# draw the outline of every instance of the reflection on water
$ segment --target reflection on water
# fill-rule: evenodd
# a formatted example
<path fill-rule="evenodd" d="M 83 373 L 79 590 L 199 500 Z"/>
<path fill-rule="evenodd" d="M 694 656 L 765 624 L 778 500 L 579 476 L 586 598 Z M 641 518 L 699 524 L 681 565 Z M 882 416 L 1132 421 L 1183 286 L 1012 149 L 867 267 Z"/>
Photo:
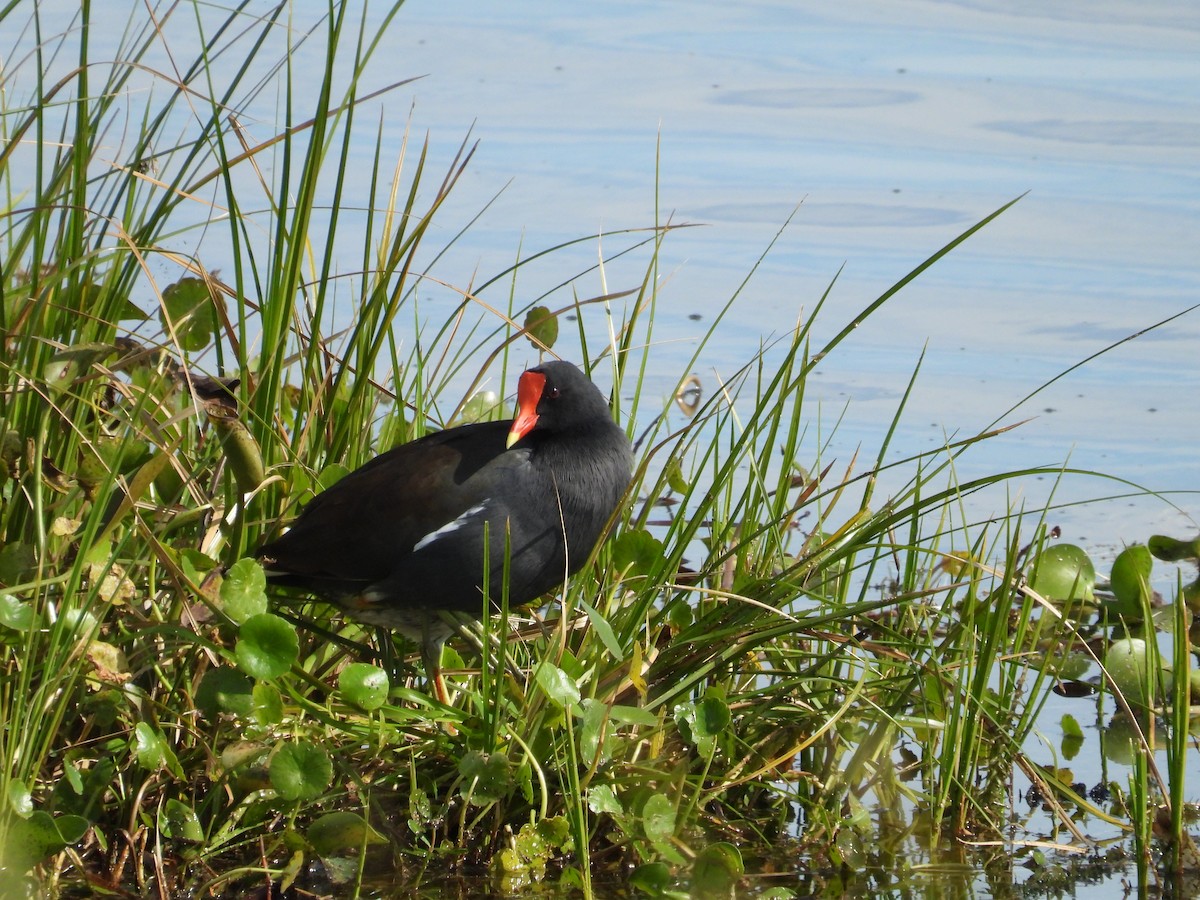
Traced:
<path fill-rule="evenodd" d="M 916 102 L 921 97 L 917 92 L 894 90 L 843 88 L 828 87 L 821 89 L 775 89 L 767 88 L 756 90 L 724 92 L 715 96 L 712 102 L 721 105 L 790 109 L 809 107 L 848 108 L 881 106 Z"/>

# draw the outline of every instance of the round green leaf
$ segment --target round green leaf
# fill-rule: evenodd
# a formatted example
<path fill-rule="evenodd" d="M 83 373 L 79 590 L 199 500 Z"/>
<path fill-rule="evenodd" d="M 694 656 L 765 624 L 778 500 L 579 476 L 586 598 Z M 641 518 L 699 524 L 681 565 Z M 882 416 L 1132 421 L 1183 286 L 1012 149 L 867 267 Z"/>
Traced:
<path fill-rule="evenodd" d="M 503 400 L 493 391 L 481 391 L 474 394 L 468 399 L 454 419 L 452 424 L 460 424 L 489 421 L 502 418 L 506 418 Z"/>
<path fill-rule="evenodd" d="M 217 298 L 204 279 L 188 276 L 163 289 L 160 311 L 160 320 L 168 332 L 174 334 L 183 350 L 194 353 L 202 350 L 212 342 L 218 327 Z"/>
<path fill-rule="evenodd" d="M 222 581 L 219 596 L 223 610 L 236 623 L 241 624 L 253 617 L 267 612 L 266 580 L 264 570 L 258 562 L 252 559 L 241 559 L 228 568 Z"/>
<path fill-rule="evenodd" d="M 265 683 L 260 683 L 255 685 L 252 691 L 252 713 L 254 720 L 263 725 L 275 725 L 281 722 L 284 714 L 282 698 L 279 690 L 271 684 Z"/>
<path fill-rule="evenodd" d="M 341 671 L 338 681 L 340 690 L 347 700 L 360 708 L 368 711 L 382 707 L 387 699 L 390 688 L 390 684 L 386 671 L 377 666 L 365 663 L 352 663 Z"/>
<path fill-rule="evenodd" d="M 347 475 L 350 471 L 347 466 L 339 463 L 331 463 L 322 470 L 318 476 L 317 481 L 320 489 L 325 490 L 331 487 Z"/>
<path fill-rule="evenodd" d="M 538 667 L 535 674 L 535 680 L 549 698 L 562 709 L 570 708 L 578 705 L 580 700 L 580 691 L 576 684 L 565 671 L 547 662 L 543 662 Z"/>
<path fill-rule="evenodd" d="M 252 683 L 243 673 L 232 668 L 219 668 L 207 670 L 195 692 L 195 705 L 207 718 L 215 718 L 219 713 L 224 712 L 247 717 L 253 712 Z"/>
<path fill-rule="evenodd" d="M 85 817 L 71 814 L 64 814 L 55 818 L 55 823 L 63 840 L 67 844 L 72 844 L 82 840 L 92 823 Z"/>
<path fill-rule="evenodd" d="M 740 852 L 736 846 L 727 842 L 717 842 L 706 847 L 699 853 L 693 863 L 692 872 L 692 891 L 701 895 L 718 894 L 728 896 L 730 890 L 744 873 L 744 864 Z"/>
<path fill-rule="evenodd" d="M 266 613 L 253 616 L 244 622 L 239 631 L 239 638 L 234 651 L 239 667 L 252 676 L 259 679 L 271 679 L 284 674 L 299 657 L 299 641 L 295 628 L 289 623 L 274 614 Z"/>
<path fill-rule="evenodd" d="M 328 754 L 320 747 L 305 740 L 281 745 L 270 758 L 269 775 L 272 785 L 284 800 L 310 800 L 319 796 L 328 788 L 333 776 L 332 763 Z"/>
<path fill-rule="evenodd" d="M 642 576 L 650 574 L 655 568 L 661 566 L 663 558 L 663 543 L 644 530 L 632 530 L 621 533 L 612 544 L 612 560 L 616 569 L 630 576 Z"/>
<path fill-rule="evenodd" d="M 654 793 L 646 802 L 642 812 L 642 819 L 643 829 L 648 839 L 655 843 L 664 843 L 674 836 L 676 824 L 676 809 L 670 798 L 666 794 Z"/>
<path fill-rule="evenodd" d="M 1132 707 L 1149 707 L 1158 695 L 1160 673 L 1151 669 L 1150 653 L 1146 640 L 1139 638 L 1121 638 L 1111 642 L 1104 658 L 1104 666 L 1110 681 Z M 1170 673 L 1163 669 L 1161 674 L 1166 690 L 1170 688 Z"/>
<path fill-rule="evenodd" d="M 176 799 L 172 798 L 167 801 L 162 810 L 159 827 L 163 834 L 169 838 L 194 843 L 203 842 L 204 838 L 203 830 L 196 813 L 190 806 Z"/>
<path fill-rule="evenodd" d="M 312 823 L 307 832 L 307 838 L 319 855 L 326 856 L 347 850 L 355 850 L 370 844 L 386 843 L 386 839 L 370 826 L 361 815 L 348 811 L 339 811 L 325 814 Z"/>
<path fill-rule="evenodd" d="M 17 631 L 22 632 L 29 631 L 33 624 L 34 618 L 34 612 L 32 607 L 28 602 L 22 601 L 12 594 L 0 593 L 0 624 Z"/>
<path fill-rule="evenodd" d="M 468 752 L 460 761 L 459 770 L 465 779 L 461 789 L 473 805 L 485 805 L 499 800 L 506 796 L 512 783 L 510 762 L 503 753 L 494 753 L 488 754 L 476 751 Z"/>
<path fill-rule="evenodd" d="M 33 811 L 32 794 L 26 785 L 19 781 L 14 780 L 8 784 L 8 807 L 19 816 L 27 819 Z"/>
<path fill-rule="evenodd" d="M 1068 544 L 1059 544 L 1049 548 L 1037 556 L 1033 562 L 1031 572 L 1030 587 L 1039 594 L 1048 599 L 1063 602 L 1092 599 L 1095 580 L 1095 568 L 1087 554 L 1077 546 Z"/>
<path fill-rule="evenodd" d="M 587 794 L 589 807 L 591 811 L 598 814 L 605 813 L 615 816 L 624 815 L 624 810 L 613 788 L 606 784 L 601 784 L 590 787 Z"/>
<path fill-rule="evenodd" d="M 535 349 L 551 349 L 557 340 L 559 330 L 557 319 L 548 307 L 538 306 L 529 310 L 524 321 L 524 327 Z"/>
<path fill-rule="evenodd" d="M 728 727 L 731 718 L 728 706 L 722 697 L 709 694 L 699 701 L 676 705 L 673 711 L 673 716 L 684 740 L 695 744 L 698 750 L 707 756 L 715 750 L 714 738 Z"/>
<path fill-rule="evenodd" d="M 167 759 L 166 746 L 162 737 L 148 722 L 138 722 L 134 730 L 134 750 L 139 764 L 152 772 L 164 766 Z"/>
<path fill-rule="evenodd" d="M 694 733 L 700 736 L 709 737 L 714 737 L 726 729 L 731 721 L 731 714 L 728 706 L 723 699 L 713 696 L 705 696 L 701 702 L 696 706 L 696 713 L 693 725 Z"/>
<path fill-rule="evenodd" d="M 66 846 L 68 842 L 61 832 L 57 821 L 44 811 L 39 810 L 32 813 L 29 817 L 12 819 L 8 824 L 6 845 L 2 849 L 0 857 L 11 870 L 24 871 Z"/>
<path fill-rule="evenodd" d="M 662 896 L 669 890 L 672 884 L 672 877 L 670 867 L 664 862 L 657 861 L 644 864 L 636 868 L 629 876 L 629 885 L 651 896 Z"/>

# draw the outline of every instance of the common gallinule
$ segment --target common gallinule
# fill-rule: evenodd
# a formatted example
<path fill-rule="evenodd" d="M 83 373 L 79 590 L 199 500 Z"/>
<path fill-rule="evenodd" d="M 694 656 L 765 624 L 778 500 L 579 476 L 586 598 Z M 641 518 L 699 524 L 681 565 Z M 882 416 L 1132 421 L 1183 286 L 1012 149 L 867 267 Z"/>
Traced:
<path fill-rule="evenodd" d="M 585 562 L 629 483 L 632 465 L 630 441 L 612 419 L 606 399 L 575 365 L 560 360 L 525 370 L 518 382 L 518 408 L 513 421 L 471 424 L 444 430 L 389 450 L 349 474 L 309 502 L 284 536 L 262 546 L 256 553 L 274 584 L 301 588 L 341 607 L 356 620 L 398 630 L 420 644 L 426 669 L 440 701 L 447 699 L 440 673 L 441 646 L 454 629 L 441 612 L 478 617 L 483 613 L 484 558 L 486 550 L 489 599 L 496 605 L 503 598 L 507 548 L 507 596 L 510 607 L 526 604 L 561 584 Z"/>

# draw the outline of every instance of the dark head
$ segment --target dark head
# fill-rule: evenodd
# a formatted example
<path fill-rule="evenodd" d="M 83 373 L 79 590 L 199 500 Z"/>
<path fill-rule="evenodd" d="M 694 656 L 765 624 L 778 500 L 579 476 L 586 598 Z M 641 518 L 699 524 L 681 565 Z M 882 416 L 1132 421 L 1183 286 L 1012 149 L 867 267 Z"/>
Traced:
<path fill-rule="evenodd" d="M 506 443 L 510 448 L 530 434 L 559 434 L 579 429 L 594 429 L 601 420 L 613 425 L 608 403 L 597 387 L 573 364 L 565 361 L 552 361 L 524 371 L 518 382 L 518 408 Z"/>

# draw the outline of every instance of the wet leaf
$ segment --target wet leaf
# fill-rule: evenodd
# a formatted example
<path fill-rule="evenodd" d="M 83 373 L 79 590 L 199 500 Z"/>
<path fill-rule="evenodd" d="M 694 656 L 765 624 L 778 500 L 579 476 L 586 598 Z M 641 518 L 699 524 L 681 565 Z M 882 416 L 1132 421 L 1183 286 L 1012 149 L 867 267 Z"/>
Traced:
<path fill-rule="evenodd" d="M 1092 665 L 1092 659 L 1080 652 L 1068 651 L 1056 647 L 1055 658 L 1049 668 L 1058 678 L 1064 681 L 1080 679 L 1088 673 Z"/>
<path fill-rule="evenodd" d="M 707 756 L 715 751 L 715 737 L 729 726 L 731 719 L 729 708 L 723 698 L 710 691 L 704 698 L 697 702 L 682 704 L 675 707 L 673 715 L 684 739 L 694 744 L 701 753 Z"/>
<path fill-rule="evenodd" d="M 694 724 L 694 731 L 707 737 L 714 737 L 724 731 L 730 724 L 731 718 L 730 710 L 723 697 L 716 696 L 710 690 L 703 699 L 696 707 L 696 716 Z"/>
<path fill-rule="evenodd" d="M 272 755 L 269 764 L 269 774 L 272 785 L 282 798 L 289 801 L 314 799 L 322 794 L 332 782 L 333 774 L 332 762 L 324 749 L 310 742 L 301 740 L 281 745 Z"/>
<path fill-rule="evenodd" d="M 1084 742 L 1084 734 L 1077 720 L 1072 715 L 1063 715 L 1060 726 L 1063 733 L 1062 744 L 1062 750 L 1064 758 L 1069 761 L 1076 757 Z"/>
<path fill-rule="evenodd" d="M 9 870 L 23 872 L 82 837 L 89 824 L 86 819 L 72 815 L 61 816 L 56 819 L 41 810 L 32 813 L 26 818 L 15 818 L 8 823 L 5 845 L 0 858 Z M 79 827 L 81 821 L 83 827 L 82 832 Z"/>
<path fill-rule="evenodd" d="M 9 809 L 22 818 L 27 818 L 33 813 L 32 793 L 21 781 L 10 781 L 7 792 Z"/>
<path fill-rule="evenodd" d="M 624 810 L 612 787 L 606 784 L 602 784 L 590 787 L 587 793 L 588 805 L 592 812 L 599 814 L 605 813 L 615 816 L 620 816 L 624 814 Z"/>
<path fill-rule="evenodd" d="M 629 876 L 629 882 L 630 886 L 653 897 L 662 896 L 671 888 L 673 881 L 670 868 L 665 862 L 650 862 L 637 867 Z"/>
<path fill-rule="evenodd" d="M 1170 684 L 1169 673 L 1164 670 L 1160 673 L 1151 669 L 1151 654 L 1146 641 L 1141 638 L 1121 638 L 1111 642 L 1104 657 L 1104 666 L 1110 682 L 1125 698 L 1132 708 L 1145 707 L 1153 704 L 1158 696 L 1160 676 L 1169 690 Z"/>
<path fill-rule="evenodd" d="M 544 662 L 537 667 L 535 674 L 536 682 L 550 699 L 561 708 L 568 709 L 577 706 L 580 700 L 579 688 L 566 672 L 550 663 Z"/>
<path fill-rule="evenodd" d="M 172 839 L 195 843 L 204 842 L 203 830 L 195 810 L 177 799 L 172 798 L 167 800 L 160 816 L 160 829 L 165 836 Z"/>
<path fill-rule="evenodd" d="M 139 764 L 144 768 L 153 771 L 163 767 L 166 761 L 166 746 L 162 736 L 147 722 L 138 722 L 134 730 L 134 744 L 133 749 Z"/>
<path fill-rule="evenodd" d="M 510 762 L 504 754 L 473 751 L 466 754 L 459 762 L 459 770 L 464 779 L 461 789 L 463 796 L 468 798 L 472 805 L 481 806 L 501 800 L 507 795 L 512 783 Z"/>
<path fill-rule="evenodd" d="M 1031 567 L 1030 587 L 1044 598 L 1060 602 L 1094 599 L 1095 568 L 1087 554 L 1077 546 L 1069 544 L 1058 544 L 1047 549 L 1035 558 Z"/>
<path fill-rule="evenodd" d="M 340 672 L 338 679 L 339 689 L 349 702 L 366 711 L 378 709 L 385 704 L 390 688 L 390 683 L 386 671 L 377 666 L 365 663 L 352 663 Z"/>
<path fill-rule="evenodd" d="M 642 825 L 647 838 L 657 844 L 666 843 L 674 836 L 676 824 L 676 807 L 667 795 L 660 793 L 655 793 L 649 797 L 642 811 Z"/>
<path fill-rule="evenodd" d="M 744 865 L 741 854 L 736 846 L 727 842 L 717 842 L 706 847 L 699 853 L 693 863 L 691 885 L 693 895 L 705 896 L 710 895 L 720 895 L 729 896 L 731 890 L 744 873 Z"/>
<path fill-rule="evenodd" d="M 386 839 L 378 832 L 359 814 L 348 811 L 338 811 L 324 814 L 309 826 L 306 837 L 320 856 L 332 855 L 339 851 L 356 850 L 368 845 L 386 843 Z"/>
<path fill-rule="evenodd" d="M 579 745 L 583 759 L 589 760 L 598 759 L 602 763 L 607 761 L 610 754 L 606 751 L 611 742 L 613 729 L 609 723 L 608 706 L 595 698 L 587 698 L 582 701 L 583 716 L 579 729 Z"/>
<path fill-rule="evenodd" d="M 239 667 L 253 677 L 266 680 L 277 677 L 287 672 L 299 656 L 299 640 L 295 628 L 289 623 L 274 614 L 264 613 L 252 617 L 241 625 L 235 654 Z"/>

